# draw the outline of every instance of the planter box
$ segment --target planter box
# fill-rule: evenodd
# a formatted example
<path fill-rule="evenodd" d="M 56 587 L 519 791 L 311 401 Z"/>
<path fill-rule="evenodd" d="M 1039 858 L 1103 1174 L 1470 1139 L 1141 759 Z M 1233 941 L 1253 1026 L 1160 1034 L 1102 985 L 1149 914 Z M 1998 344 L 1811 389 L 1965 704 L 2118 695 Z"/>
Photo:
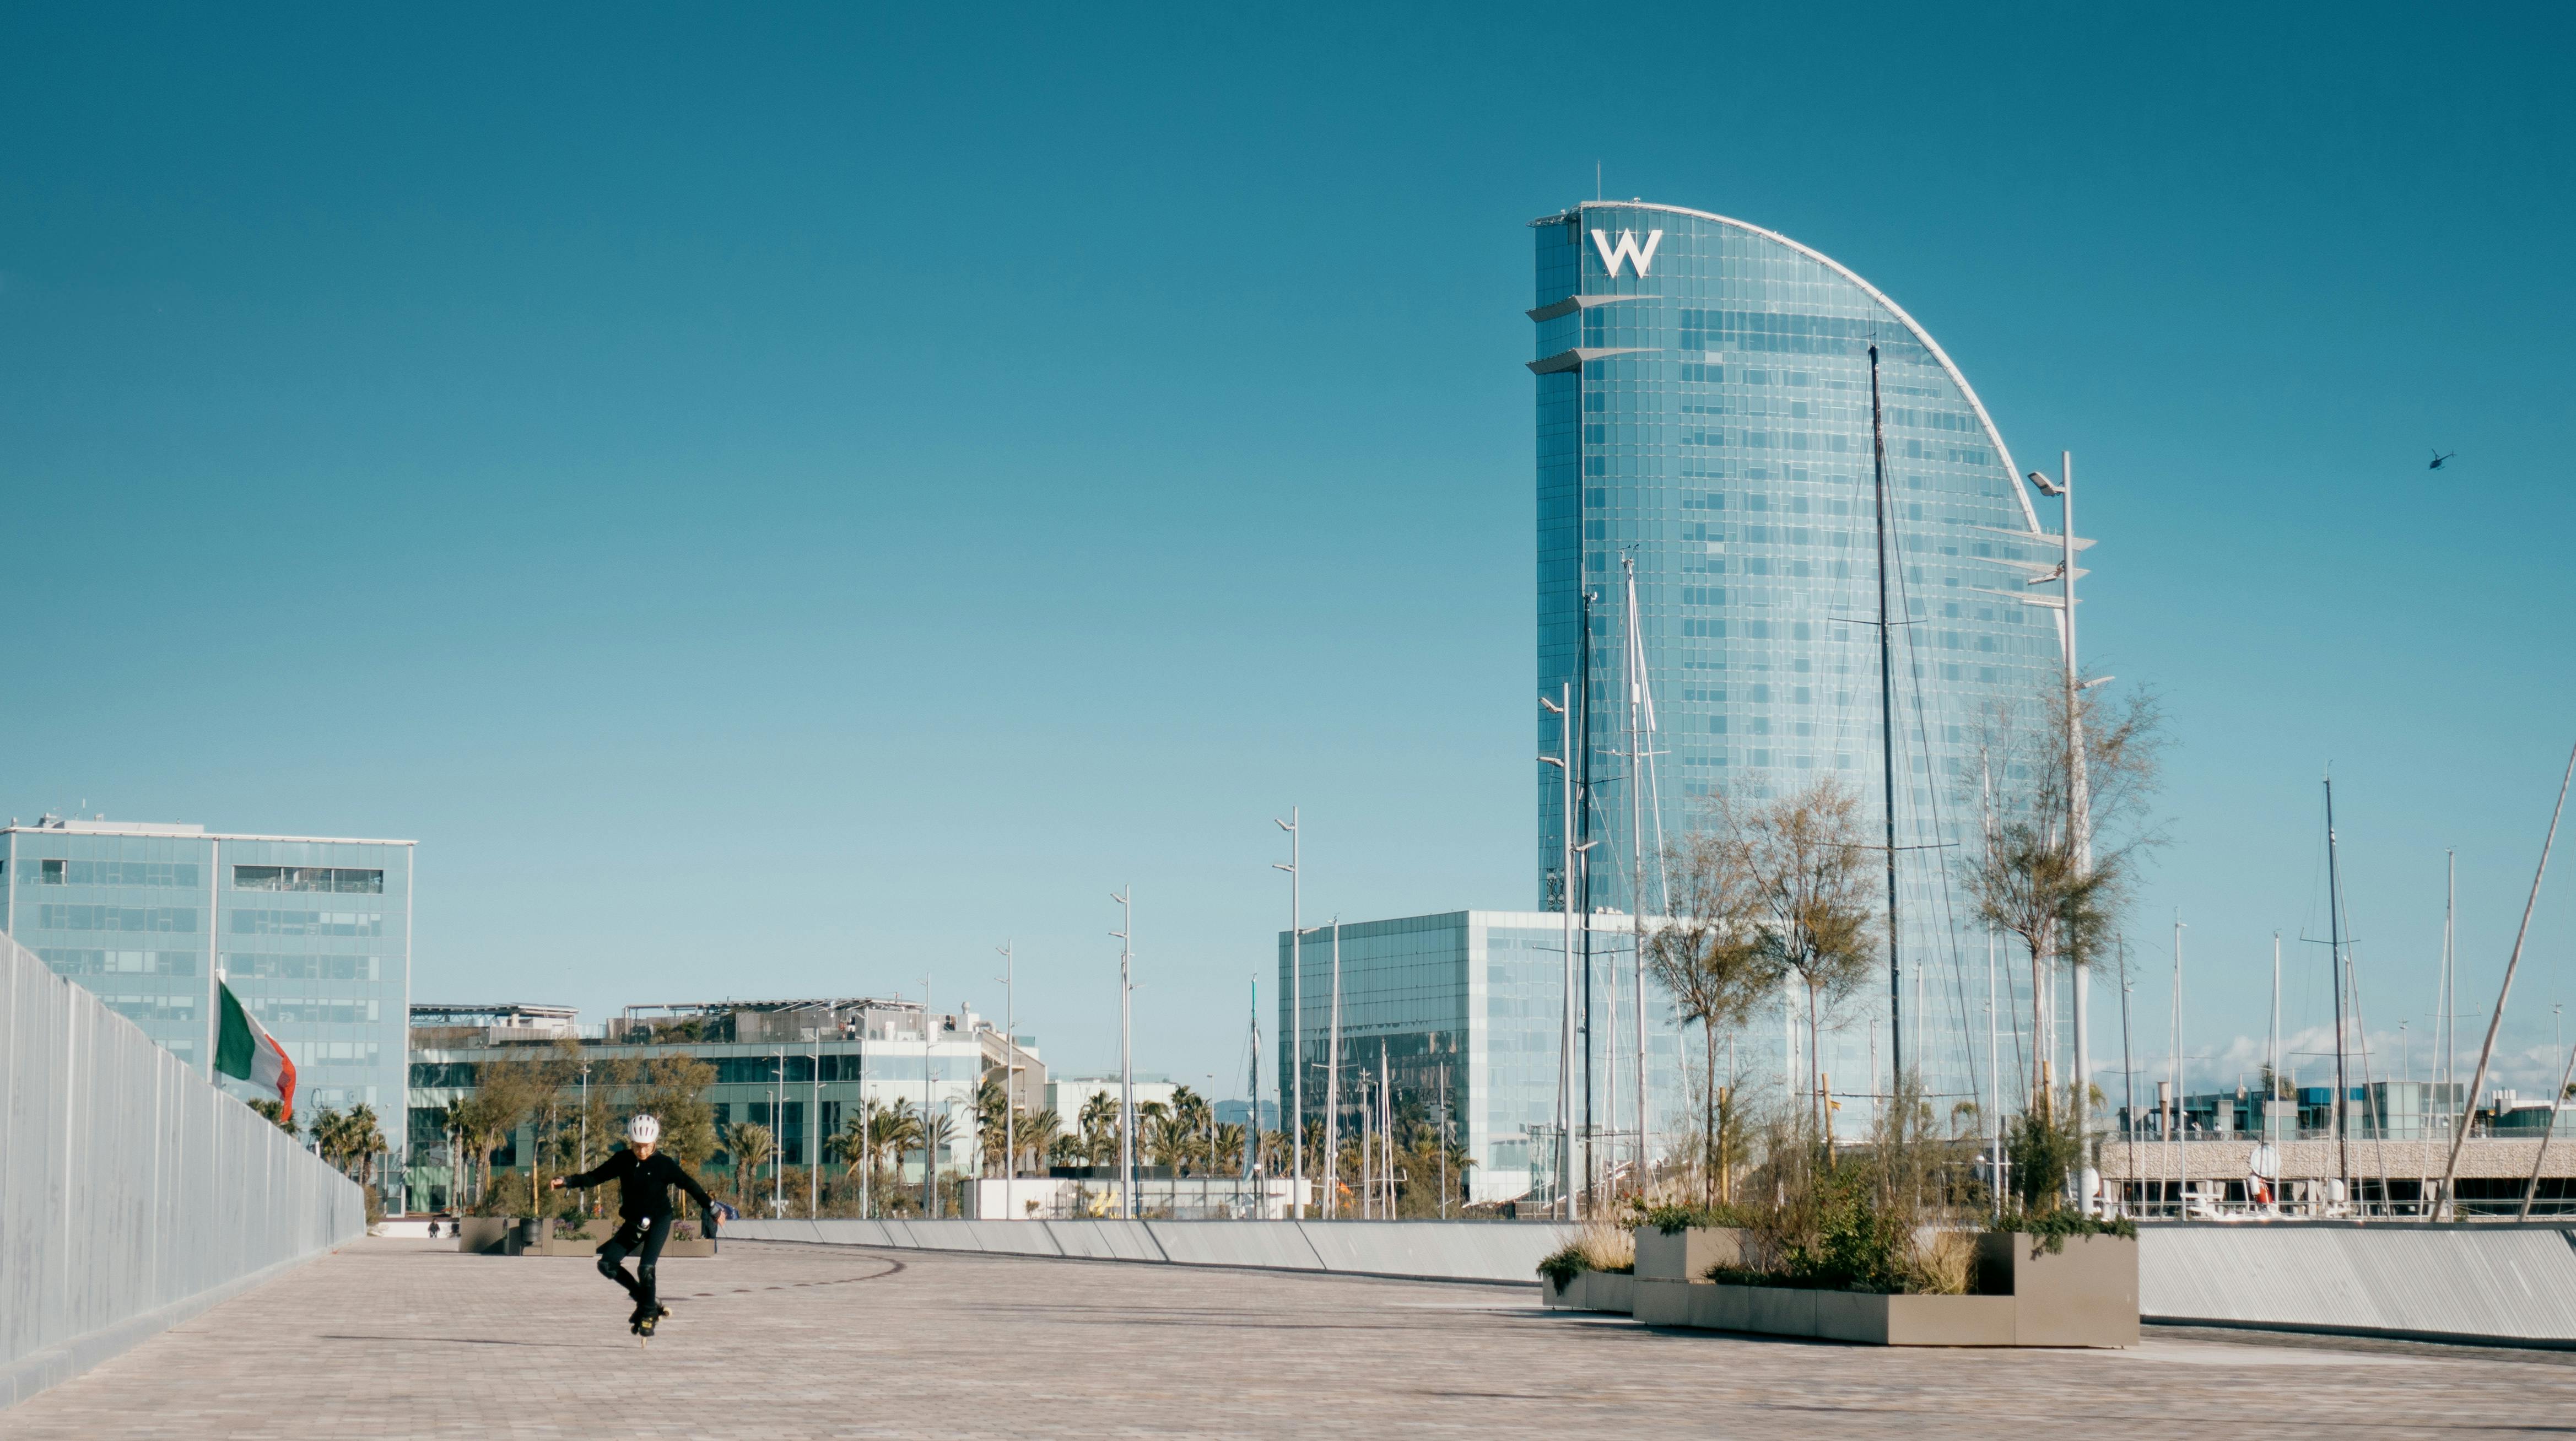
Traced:
<path fill-rule="evenodd" d="M 1693 1306 L 1694 1296 L 1711 1288 L 1680 1280 L 1640 1275 L 1633 1278 L 1634 1305 L 1632 1314 L 1640 1324 L 1663 1327 L 1690 1327 L 1701 1323 L 1694 1320 Z"/>
<path fill-rule="evenodd" d="M 2127 1347 L 2139 1342 L 2137 1243 L 2112 1236 L 2069 1237 L 2054 1255 L 2033 1238 L 2004 1234 L 1978 1236 L 1978 1278 L 1984 1294 L 1963 1296 L 1897 1295 L 1719 1284 L 1689 1279 L 1736 1255 L 1736 1233 L 1725 1227 L 1665 1236 L 1649 1226 L 1637 1232 L 1639 1273 L 1633 1277 L 1584 1271 L 1560 1294 L 1545 1295 L 1548 1306 L 1634 1315 L 1640 1323 L 1892 1346 Z"/>
<path fill-rule="evenodd" d="M 518 1222 L 513 1218 L 468 1216 L 458 1220 L 458 1250 L 464 1254 L 505 1255 L 518 1254 Z"/>
<path fill-rule="evenodd" d="M 2011 1297 L 1894 1295 L 1638 1279 L 1636 1316 L 1640 1323 L 1895 1346 L 2009 1346 L 2014 1344 L 2014 1303 Z"/>
<path fill-rule="evenodd" d="M 2139 1344 L 2138 1245 L 2134 1239 L 2107 1235 L 2066 1237 L 2059 1252 L 2047 1252 L 2044 1241 L 2011 1233 L 1979 1236 L 1978 1267 L 1981 1289 L 2011 1296 L 2015 1312 L 2015 1346 L 2128 1347 Z"/>
<path fill-rule="evenodd" d="M 1667 1233 L 1650 1224 L 1634 1228 L 1637 1277 L 1692 1282 L 1705 1281 L 1711 1267 L 1718 1265 L 1738 1266 L 1742 1264 L 1741 1230 L 1730 1227 L 1702 1227 Z"/>
<path fill-rule="evenodd" d="M 1633 1314 L 1635 1303 L 1635 1277 L 1627 1273 L 1598 1272 L 1587 1270 L 1578 1273 L 1561 1288 L 1543 1276 L 1538 1283 L 1544 1305 L 1553 1308 L 1616 1314 Z"/>

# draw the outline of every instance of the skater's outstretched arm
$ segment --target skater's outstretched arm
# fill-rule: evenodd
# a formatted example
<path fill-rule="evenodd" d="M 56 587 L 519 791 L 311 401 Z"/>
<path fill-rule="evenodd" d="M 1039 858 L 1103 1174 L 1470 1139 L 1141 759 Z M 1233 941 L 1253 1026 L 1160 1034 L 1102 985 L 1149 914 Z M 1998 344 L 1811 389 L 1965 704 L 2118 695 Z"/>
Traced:
<path fill-rule="evenodd" d="M 696 1201 L 702 1213 L 712 1211 L 714 1204 L 709 1194 L 697 1180 L 674 1160 L 672 1168 L 676 1178 L 675 1184 Z"/>
<path fill-rule="evenodd" d="M 612 1180 L 622 1180 L 624 1176 L 635 1164 L 633 1152 L 626 1150 L 614 1151 L 599 1167 L 576 1175 L 555 1177 L 549 1189 L 569 1188 L 587 1189 Z"/>

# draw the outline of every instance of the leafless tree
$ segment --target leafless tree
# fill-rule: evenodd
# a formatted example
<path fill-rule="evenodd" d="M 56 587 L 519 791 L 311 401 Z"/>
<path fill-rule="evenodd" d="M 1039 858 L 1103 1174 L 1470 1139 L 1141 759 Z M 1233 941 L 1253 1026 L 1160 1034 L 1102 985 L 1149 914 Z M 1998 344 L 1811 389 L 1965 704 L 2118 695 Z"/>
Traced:
<path fill-rule="evenodd" d="M 2161 776 L 2165 737 L 2161 706 L 2154 693 L 2136 689 L 2115 700 L 2090 684 L 2078 689 L 2071 747 L 2066 697 L 2052 690 L 2036 728 L 2023 725 L 2016 711 L 1999 710 L 1983 726 L 1979 798 L 1985 817 L 1984 844 L 1960 860 L 1962 882 L 1984 923 L 2019 938 L 2030 955 L 2034 1038 L 2044 1037 L 2050 979 L 2056 965 L 2085 966 L 2114 931 L 2145 855 L 2165 840 L 2149 804 Z M 2047 1104 L 2047 1046 L 2033 1050 L 2032 1095 Z"/>
<path fill-rule="evenodd" d="M 1718 1033 L 1741 1025 L 1780 979 L 1762 944 L 1757 917 L 1760 901 L 1750 844 L 1739 828 L 1695 831 L 1670 848 L 1669 865 L 1673 886 L 1668 921 L 1647 938 L 1648 971 L 1670 996 L 1680 1017 L 1704 1028 L 1704 1069 L 1702 1141 L 1704 1200 L 1731 1199 L 1730 1115 L 1731 1097 L 1721 1095 L 1714 1076 Z"/>
<path fill-rule="evenodd" d="M 1825 1104 L 1817 1046 L 1825 1014 L 1849 996 L 1871 972 L 1874 952 L 1870 881 L 1877 849 L 1867 838 L 1857 796 L 1829 775 L 1808 786 L 1747 810 L 1722 791 L 1713 793 L 1706 834 L 1724 857 L 1718 871 L 1727 887 L 1738 888 L 1751 975 L 1760 979 L 1755 996 L 1792 977 L 1804 988 L 1809 1032 L 1809 1089 L 1820 1127 Z"/>

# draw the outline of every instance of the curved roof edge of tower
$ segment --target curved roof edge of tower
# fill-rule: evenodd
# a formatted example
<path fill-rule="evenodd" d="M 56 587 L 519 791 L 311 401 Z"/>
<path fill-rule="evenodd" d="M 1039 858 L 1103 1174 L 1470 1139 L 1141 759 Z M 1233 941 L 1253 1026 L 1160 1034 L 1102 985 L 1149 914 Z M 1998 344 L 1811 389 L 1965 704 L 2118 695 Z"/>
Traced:
<path fill-rule="evenodd" d="M 1863 277 L 1822 252 L 1778 232 L 1734 218 L 1692 208 L 1638 200 L 1624 202 L 1594 200 L 1527 222 L 1531 229 L 1568 222 L 1593 209 L 1649 210 L 1675 214 L 1732 227 L 1787 248 L 1825 267 L 1849 281 L 1901 322 L 1938 362 L 1969 404 L 1999 455 L 2008 474 L 2018 480 L 2020 472 L 2004 439 L 1969 380 L 1930 333 L 1901 306 Z M 2013 489 L 2025 522 L 2034 534 L 2044 533 L 2027 495 L 2017 483 Z"/>

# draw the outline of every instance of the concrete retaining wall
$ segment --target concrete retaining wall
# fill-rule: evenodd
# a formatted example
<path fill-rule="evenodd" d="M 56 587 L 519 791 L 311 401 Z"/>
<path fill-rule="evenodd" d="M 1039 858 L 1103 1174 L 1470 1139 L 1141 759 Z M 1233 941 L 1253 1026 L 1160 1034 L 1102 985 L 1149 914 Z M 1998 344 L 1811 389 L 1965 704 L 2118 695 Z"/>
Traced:
<path fill-rule="evenodd" d="M 2264 1225 L 2150 1225 L 2141 1227 L 2139 1262 L 2140 1311 L 2146 1321 L 2576 1348 L 2576 1231 L 2545 1227 L 2277 1223 Z M 864 1246 L 1534 1284 L 1536 1262 L 1563 1243 L 1567 1227 L 1541 1222 L 967 1221 L 745 1220 L 726 1229 L 730 1237 Z"/>
<path fill-rule="evenodd" d="M 0 1408 L 58 1383 L 219 1302 L 365 1231 L 364 1200 L 358 1188 L 245 1105 L 218 1090 L 87 991 L 56 975 L 32 954 L 0 935 Z"/>
<path fill-rule="evenodd" d="M 1056 1221 L 743 1220 L 725 1228 L 726 1238 L 1226 1267 L 1242 1267 L 1442 1280 L 1533 1283 L 1538 1260 L 1562 1245 L 1567 1227 L 1543 1222 Z"/>
<path fill-rule="evenodd" d="M 2576 1349 L 2576 1230 L 2498 1224 L 2274 1223 L 2141 1226 L 2140 1311 L 2150 1321 L 2485 1342 Z"/>

